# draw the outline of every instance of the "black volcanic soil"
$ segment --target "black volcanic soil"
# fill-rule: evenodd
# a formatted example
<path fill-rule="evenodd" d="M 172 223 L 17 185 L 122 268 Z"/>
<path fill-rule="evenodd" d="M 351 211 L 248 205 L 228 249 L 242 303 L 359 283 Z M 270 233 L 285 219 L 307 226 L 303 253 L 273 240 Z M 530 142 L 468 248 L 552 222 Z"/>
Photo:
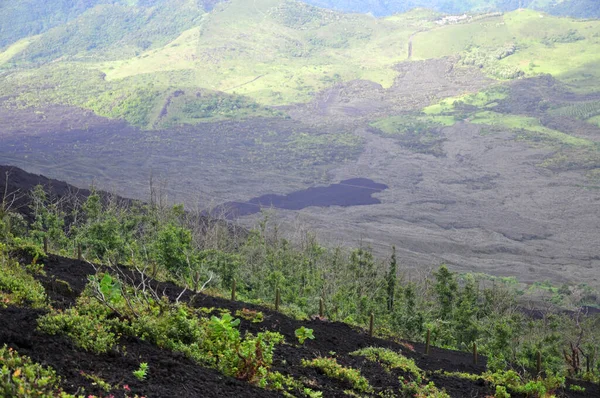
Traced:
<path fill-rule="evenodd" d="M 183 355 L 160 349 L 136 338 L 123 338 L 121 344 L 127 355 L 112 353 L 104 355 L 97 355 L 79 350 L 66 338 L 46 335 L 36 330 L 36 320 L 41 312 L 28 309 L 10 307 L 6 309 L 0 309 L 0 320 L 4 326 L 0 332 L 0 344 L 8 344 L 22 354 L 30 356 L 34 361 L 53 367 L 64 380 L 63 387 L 67 392 L 76 393 L 79 387 L 84 387 L 87 393 L 103 396 L 104 392 L 83 376 L 81 372 L 97 375 L 116 389 L 110 392 L 123 398 L 126 384 L 132 393 L 153 397 L 230 397 L 234 396 L 255 397 L 277 397 L 282 395 L 271 391 L 267 391 L 253 387 L 244 382 L 220 374 L 213 370 L 200 367 Z M 140 362 L 147 362 L 150 367 L 147 380 L 140 382 L 131 373 L 139 367 Z"/>
<path fill-rule="evenodd" d="M 239 395 L 246 397 L 259 397 L 280 396 L 276 393 L 255 389 L 242 382 L 200 367 L 179 354 L 159 349 L 143 341 L 127 337 L 121 342 L 127 353 L 126 357 L 116 353 L 96 355 L 79 350 L 68 340 L 59 336 L 48 336 L 36 330 L 36 318 L 44 312 L 22 308 L 10 307 L 0 311 L 0 323 L 7 325 L 0 330 L 0 344 L 6 344 L 31 357 L 36 361 L 54 367 L 65 380 L 64 389 L 75 393 L 74 386 L 85 386 L 87 393 L 102 393 L 79 372 L 91 373 L 100 376 L 113 386 L 129 385 L 133 392 L 151 397 L 218 397 Z M 345 396 L 341 391 L 341 387 L 315 370 L 303 368 L 300 361 L 304 358 L 309 359 L 334 352 L 339 362 L 347 366 L 357 366 L 378 390 L 398 387 L 397 375 L 387 375 L 378 365 L 369 363 L 361 359 L 348 356 L 350 352 L 373 345 L 386 347 L 404 351 L 406 355 L 414 358 L 423 369 L 436 370 L 482 372 L 485 368 L 483 358 L 479 366 L 472 365 L 470 354 L 433 348 L 430 357 L 419 354 L 425 348 L 420 344 L 414 344 L 416 352 L 411 352 L 397 343 L 369 337 L 361 330 L 354 329 L 345 324 L 317 320 L 307 321 L 298 321 L 265 308 L 210 296 L 201 295 L 194 305 L 203 307 L 226 308 L 233 312 L 245 308 L 259 310 L 265 314 L 265 321 L 259 324 L 242 321 L 241 330 L 254 333 L 264 330 L 273 330 L 282 333 L 290 344 L 280 346 L 276 351 L 274 368 L 282 373 L 314 380 L 327 397 Z M 58 307 L 66 308 L 72 304 L 85 285 L 88 276 L 94 272 L 90 264 L 56 256 L 51 256 L 44 262 L 47 275 L 43 280 L 50 298 Z M 294 331 L 302 325 L 312 328 L 317 339 L 296 347 Z M 149 362 L 150 372 L 147 381 L 139 382 L 130 373 L 137 368 L 140 362 Z M 468 396 L 456 393 L 460 391 L 479 391 L 481 396 L 490 391 L 484 386 L 471 386 L 469 381 L 460 386 L 451 386 L 457 397 Z M 172 284 L 162 284 L 161 289 L 174 300 L 181 290 Z M 55 279 L 69 282 L 72 292 L 57 287 L 65 284 L 54 283 Z"/>
<path fill-rule="evenodd" d="M 35 186 L 39 185 L 43 186 L 49 197 L 57 201 L 62 201 L 69 200 L 73 202 L 89 196 L 90 191 L 86 189 L 79 189 L 62 181 L 52 179 L 39 175 L 28 173 L 19 168 L 11 166 L 0 165 L 0 195 L 6 195 L 5 202 L 10 210 L 18 212 L 27 218 L 31 218 L 31 212 L 29 205 L 31 201 L 29 195 Z"/>
<path fill-rule="evenodd" d="M 247 202 L 229 202 L 217 208 L 218 214 L 224 213 L 233 218 L 259 213 L 264 208 L 274 208 L 290 210 L 300 210 L 311 206 L 322 207 L 339 206 L 344 207 L 380 204 L 380 200 L 371 196 L 388 188 L 385 184 L 377 183 L 367 178 L 354 178 L 342 181 L 338 184 L 334 184 L 323 187 L 312 187 L 285 195 L 279 195 L 271 194 L 251 199 Z"/>
<path fill-rule="evenodd" d="M 258 389 L 238 380 L 219 374 L 212 370 L 200 367 L 180 354 L 161 349 L 136 338 L 124 337 L 120 343 L 124 350 L 103 355 L 96 355 L 78 349 L 66 338 L 59 336 L 48 336 L 36 330 L 36 319 L 44 312 L 25 308 L 10 307 L 0 310 L 0 345 L 6 344 L 42 364 L 52 366 L 63 379 L 63 388 L 68 392 L 76 392 L 79 387 L 84 387 L 86 394 L 105 394 L 80 372 L 97 375 L 114 387 L 113 394 L 118 397 L 124 396 L 126 386 L 134 393 L 150 397 L 273 397 L 282 395 L 275 392 Z M 194 305 L 209 308 L 224 308 L 233 312 L 245 308 L 262 311 L 266 317 L 262 323 L 241 322 L 241 331 L 254 333 L 265 330 L 274 330 L 284 335 L 287 343 L 276 348 L 274 369 L 310 383 L 313 389 L 323 391 L 325 397 L 343 397 L 344 384 L 326 377 L 316 370 L 301 367 L 301 359 L 334 355 L 341 364 L 358 368 L 377 392 L 399 388 L 398 372 L 387 373 L 378 365 L 348 354 L 356 350 L 370 346 L 387 347 L 401 352 L 415 360 L 418 366 L 425 370 L 459 371 L 479 374 L 485 370 L 485 358 L 480 358 L 479 365 L 473 365 L 471 354 L 433 348 L 429 356 L 424 355 L 423 344 L 413 343 L 414 351 L 398 343 L 368 336 L 363 330 L 353 328 L 345 324 L 321 320 L 297 321 L 267 308 L 200 294 Z M 54 305 L 65 309 L 72 304 L 85 285 L 87 277 L 95 271 L 88 263 L 51 255 L 44 262 L 47 275 L 42 280 Z M 483 397 L 494 393 L 483 383 L 432 374 L 431 379 L 440 387 L 444 387 L 451 397 Z M 302 346 L 297 345 L 294 333 L 301 325 L 314 329 L 315 340 L 309 340 Z M 569 391 L 560 391 L 563 397 L 600 396 L 599 385 L 577 383 L 586 386 L 586 394 Z M 132 373 L 142 361 L 150 365 L 149 377 L 143 382 L 133 377 Z M 180 288 L 164 282 L 159 289 L 173 299 L 180 293 Z M 68 282 L 71 290 L 64 289 L 64 283 L 55 283 L 56 279 Z M 183 298 L 191 298 L 188 293 Z"/>

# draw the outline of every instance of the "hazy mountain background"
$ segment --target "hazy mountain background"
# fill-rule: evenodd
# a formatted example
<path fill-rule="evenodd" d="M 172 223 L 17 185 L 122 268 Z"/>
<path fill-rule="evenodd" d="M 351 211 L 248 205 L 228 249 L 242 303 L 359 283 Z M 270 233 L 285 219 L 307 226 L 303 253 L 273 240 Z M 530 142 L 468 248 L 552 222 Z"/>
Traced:
<path fill-rule="evenodd" d="M 57 0 L 50 1 L 37 0 L 24 0 L 16 2 L 3 2 L 0 6 L 0 48 L 27 36 L 37 35 L 82 16 L 81 23 L 90 24 L 88 34 L 98 29 L 98 24 L 109 18 L 113 26 L 118 25 L 119 21 L 128 25 L 128 30 L 136 30 L 142 21 L 153 21 L 160 20 L 160 30 L 155 26 L 144 27 L 144 31 L 153 31 L 167 37 L 178 29 L 183 30 L 205 11 L 210 11 L 219 0 Z M 379 16 L 387 16 L 408 11 L 415 8 L 427 8 L 446 13 L 505 11 L 511 11 L 521 7 L 527 7 L 544 11 L 554 15 L 562 15 L 583 18 L 596 18 L 600 16 L 600 11 L 596 0 L 359 0 L 306 0 L 305 2 L 316 6 L 349 12 L 368 13 Z M 115 34 L 128 34 L 127 30 L 121 27 L 110 33 Z M 161 10 L 146 13 L 156 6 Z M 148 45 L 147 40 L 140 43 L 142 48 Z M 129 36 L 134 41 L 135 37 Z M 96 7 L 95 11 L 89 12 Z"/>

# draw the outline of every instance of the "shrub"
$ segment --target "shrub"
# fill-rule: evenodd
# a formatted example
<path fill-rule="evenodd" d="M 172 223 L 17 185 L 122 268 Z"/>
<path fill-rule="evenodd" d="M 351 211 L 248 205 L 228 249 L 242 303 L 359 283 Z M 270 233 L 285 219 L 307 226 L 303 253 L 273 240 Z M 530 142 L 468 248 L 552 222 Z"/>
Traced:
<path fill-rule="evenodd" d="M 303 325 L 302 327 L 296 330 L 295 331 L 295 335 L 299 341 L 300 344 L 304 344 L 305 340 L 309 339 L 313 340 L 315 338 L 313 334 L 313 329 L 307 328 L 306 329 Z"/>
<path fill-rule="evenodd" d="M 303 359 L 301 364 L 305 367 L 309 367 L 319 369 L 328 377 L 346 382 L 351 385 L 353 389 L 362 392 L 368 392 L 372 391 L 372 387 L 369 384 L 368 380 L 363 376 L 361 374 L 359 370 L 344 367 L 338 363 L 335 358 L 327 358 L 319 357 L 310 361 Z"/>
<path fill-rule="evenodd" d="M 40 330 L 51 335 L 62 334 L 67 336 L 72 339 L 77 346 L 85 350 L 97 353 L 105 353 L 112 349 L 117 343 L 117 335 L 112 331 L 114 320 L 108 320 L 110 312 L 97 301 L 82 297 L 75 308 L 70 308 L 65 311 L 55 310 L 50 313 L 43 316 L 38 319 L 38 326 Z"/>
<path fill-rule="evenodd" d="M 258 311 L 251 310 L 244 308 L 244 309 L 236 311 L 235 315 L 241 318 L 252 322 L 253 323 L 259 323 L 263 321 L 264 320 L 264 316 L 262 312 Z"/>
<path fill-rule="evenodd" d="M 47 304 L 47 299 L 44 287 L 35 279 L 21 266 L 17 262 L 10 259 L 0 253 L 0 306 L 13 305 L 21 305 L 28 304 L 35 308 L 44 308 Z"/>
<path fill-rule="evenodd" d="M 146 379 L 148 368 L 148 363 L 144 363 L 141 363 L 138 369 L 134 371 L 133 370 L 133 374 L 138 380 L 142 381 Z"/>
<path fill-rule="evenodd" d="M 413 359 L 408 358 L 401 354 L 386 348 L 373 347 L 369 347 L 351 353 L 350 355 L 358 356 L 362 356 L 371 361 L 376 362 L 380 362 L 387 370 L 397 369 L 410 374 L 416 383 L 421 383 L 423 379 L 422 371 L 415 363 Z"/>
<path fill-rule="evenodd" d="M 55 371 L 50 368 L 44 367 L 39 364 L 32 362 L 29 357 L 19 355 L 16 351 L 4 345 L 0 350 L 0 396 L 5 397 L 20 397 L 24 398 L 35 397 L 49 398 L 56 397 L 69 398 L 73 396 L 62 393 L 58 387 L 59 379 L 56 375 Z"/>

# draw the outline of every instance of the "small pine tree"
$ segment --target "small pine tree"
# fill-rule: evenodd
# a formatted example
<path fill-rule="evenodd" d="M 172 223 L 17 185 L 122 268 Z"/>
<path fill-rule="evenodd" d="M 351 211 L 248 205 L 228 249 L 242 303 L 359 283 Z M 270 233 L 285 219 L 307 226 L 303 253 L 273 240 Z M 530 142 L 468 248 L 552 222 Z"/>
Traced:
<path fill-rule="evenodd" d="M 401 318 L 403 326 L 405 330 L 407 338 L 413 338 L 417 336 L 422 336 L 424 317 L 422 313 L 418 308 L 416 292 L 414 283 L 409 283 L 404 290 L 404 310 Z"/>
<path fill-rule="evenodd" d="M 66 239 L 64 231 L 64 213 L 58 207 L 57 203 L 51 203 L 44 189 L 41 185 L 37 185 L 31 192 L 31 202 L 30 209 L 32 210 L 34 221 L 31 225 L 31 236 L 40 243 L 46 238 L 53 243 L 59 248 L 66 244 Z"/>
<path fill-rule="evenodd" d="M 476 340 L 479 333 L 476 320 L 478 296 L 475 281 L 472 275 L 469 273 L 466 277 L 466 283 L 459 295 L 454 313 L 454 324 L 456 332 L 455 334 L 459 345 L 462 344 L 466 347 L 471 345 Z"/>
<path fill-rule="evenodd" d="M 392 248 L 392 255 L 391 255 L 389 272 L 387 276 L 387 308 L 389 312 L 392 312 L 394 308 L 395 294 L 396 287 L 397 281 L 397 272 L 396 249 L 394 245 Z"/>
<path fill-rule="evenodd" d="M 447 320 L 452 318 L 453 310 L 458 287 L 454 274 L 450 272 L 446 265 L 441 265 L 437 272 L 433 273 L 436 279 L 435 290 L 438 300 L 439 306 L 439 312 L 438 317 L 442 320 Z"/>

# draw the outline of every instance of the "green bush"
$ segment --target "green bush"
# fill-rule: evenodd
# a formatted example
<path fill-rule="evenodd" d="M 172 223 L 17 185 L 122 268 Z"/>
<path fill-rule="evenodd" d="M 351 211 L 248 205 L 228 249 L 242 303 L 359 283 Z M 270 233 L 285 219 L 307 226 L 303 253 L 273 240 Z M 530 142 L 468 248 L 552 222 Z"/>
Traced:
<path fill-rule="evenodd" d="M 111 321 L 107 318 L 110 314 L 108 309 L 96 301 L 81 297 L 76 308 L 70 308 L 65 311 L 55 310 L 43 316 L 38 319 L 38 326 L 41 331 L 53 335 L 60 334 L 65 335 L 72 339 L 77 346 L 85 350 L 97 353 L 105 353 L 111 350 L 117 344 L 117 335 L 113 330 L 115 321 Z"/>
<path fill-rule="evenodd" d="M 377 347 L 369 347 L 351 353 L 350 355 L 358 356 L 362 356 L 371 361 L 381 363 L 387 370 L 397 369 L 412 376 L 412 380 L 420 384 L 423 380 L 423 371 L 415 364 L 414 360 L 406 357 L 399 353 L 389 349 Z"/>
<path fill-rule="evenodd" d="M 36 398 L 53 398 L 57 397 L 66 398 L 74 397 L 64 393 L 59 389 L 59 379 L 56 375 L 55 371 L 50 368 L 44 367 L 39 364 L 32 362 L 29 357 L 19 355 L 16 351 L 4 345 L 0 350 L 0 396 L 5 397 Z"/>
<path fill-rule="evenodd" d="M 300 344 L 304 344 L 305 340 L 309 339 L 313 340 L 315 338 L 313 334 L 313 329 L 307 328 L 306 329 L 303 325 L 302 327 L 296 330 L 295 331 L 295 335 L 299 341 Z"/>
<path fill-rule="evenodd" d="M 47 299 L 44 287 L 20 265 L 15 261 L 0 253 L 0 306 L 13 305 L 29 305 L 35 308 L 43 308 L 47 306 Z"/>
<path fill-rule="evenodd" d="M 305 359 L 301 360 L 304 367 L 309 367 L 319 369 L 327 376 L 331 378 L 343 381 L 351 385 L 354 390 L 367 393 L 373 390 L 366 378 L 362 376 L 359 370 L 345 367 L 339 364 L 335 358 L 328 358 L 320 357 L 309 361 Z"/>

